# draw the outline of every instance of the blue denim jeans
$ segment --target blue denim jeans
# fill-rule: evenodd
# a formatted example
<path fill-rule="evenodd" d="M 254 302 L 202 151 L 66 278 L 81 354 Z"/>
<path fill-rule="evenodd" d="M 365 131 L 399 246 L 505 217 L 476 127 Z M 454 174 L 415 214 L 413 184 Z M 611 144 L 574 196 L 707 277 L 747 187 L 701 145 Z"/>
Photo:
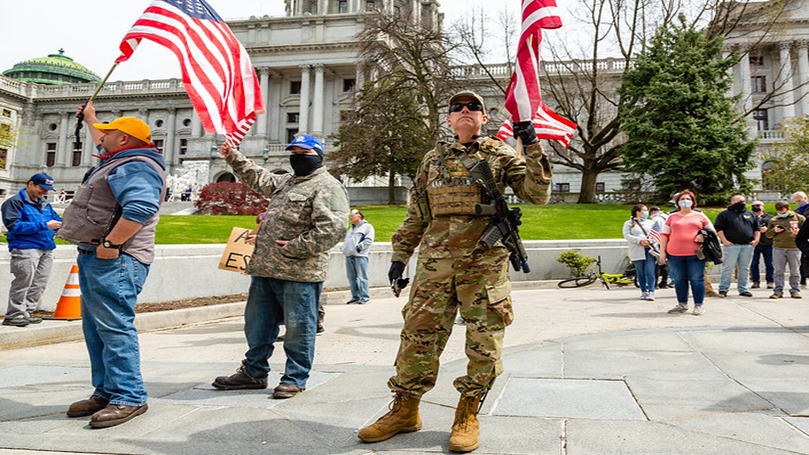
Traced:
<path fill-rule="evenodd" d="M 754 283 L 760 283 L 760 261 L 763 257 L 765 268 L 765 277 L 766 283 L 773 283 L 774 277 L 773 250 L 773 245 L 759 245 L 754 248 L 753 257 L 751 265 L 751 278 Z"/>
<path fill-rule="evenodd" d="M 148 275 L 149 266 L 141 263 L 131 256 L 124 254 L 115 259 L 107 260 L 98 259 L 95 254 L 78 254 L 79 282 L 82 293 L 81 300 L 82 323 L 85 341 L 90 358 L 92 383 L 95 388 L 94 394 L 107 399 L 113 404 L 132 406 L 141 406 L 147 402 L 147 394 L 141 376 L 138 334 L 133 322 L 135 317 L 134 308 L 139 294 Z"/>
<path fill-rule="evenodd" d="M 352 300 L 356 300 L 364 303 L 369 301 L 369 281 L 367 275 L 368 261 L 368 257 L 360 256 L 345 256 L 345 264 L 347 272 L 347 278 L 351 292 Z"/>
<path fill-rule="evenodd" d="M 633 261 L 636 271 L 639 286 L 642 292 L 654 292 L 656 281 L 655 271 L 656 259 L 650 254 L 647 248 L 645 253 L 646 257 L 644 260 Z"/>
<path fill-rule="evenodd" d="M 669 271 L 675 285 L 675 291 L 678 303 L 685 305 L 688 303 L 688 296 L 689 282 L 695 305 L 703 305 L 705 294 L 705 287 L 704 274 L 706 261 L 697 259 L 697 255 L 681 256 L 667 255 L 669 267 Z"/>
<path fill-rule="evenodd" d="M 748 290 L 748 284 L 749 271 L 753 253 L 753 246 L 748 244 L 737 245 L 737 244 L 727 246 L 723 246 L 723 262 L 720 277 L 719 292 L 728 292 L 731 282 L 734 268 L 738 267 L 737 282 L 737 287 L 739 294 Z"/>
<path fill-rule="evenodd" d="M 280 324 L 284 323 L 286 329 L 283 347 L 287 358 L 285 370 L 280 382 L 292 384 L 305 389 L 314 358 L 318 309 L 323 282 L 311 283 L 289 281 L 266 277 L 252 276 L 245 312 L 245 323 L 244 330 L 249 349 L 245 354 L 246 372 L 253 379 L 266 379 L 270 371 L 268 359 L 272 356 Z"/>

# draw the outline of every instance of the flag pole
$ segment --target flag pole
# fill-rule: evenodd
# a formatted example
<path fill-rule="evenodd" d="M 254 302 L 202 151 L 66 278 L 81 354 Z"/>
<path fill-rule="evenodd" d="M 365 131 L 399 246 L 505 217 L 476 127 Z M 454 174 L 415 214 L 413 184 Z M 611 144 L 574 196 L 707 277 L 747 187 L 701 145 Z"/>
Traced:
<path fill-rule="evenodd" d="M 116 61 L 105 76 L 87 102 L 82 105 L 82 111 L 76 115 L 77 119 L 77 123 L 75 131 L 75 140 L 74 147 L 78 149 L 81 142 L 80 137 L 80 132 L 82 128 L 82 124 L 84 119 L 84 109 L 89 102 L 93 101 L 100 91 L 114 70 L 120 62 Z"/>

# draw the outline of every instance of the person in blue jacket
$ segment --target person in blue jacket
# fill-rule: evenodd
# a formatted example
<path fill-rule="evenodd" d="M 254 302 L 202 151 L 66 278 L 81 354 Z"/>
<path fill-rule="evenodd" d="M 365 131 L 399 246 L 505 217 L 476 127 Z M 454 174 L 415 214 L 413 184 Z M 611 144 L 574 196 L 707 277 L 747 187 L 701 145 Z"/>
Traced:
<path fill-rule="evenodd" d="M 37 173 L 30 178 L 25 187 L 2 204 L 2 220 L 8 231 L 7 238 L 11 255 L 10 270 L 14 276 L 9 291 L 8 305 L 3 324 L 20 327 L 41 322 L 41 318 L 32 318 L 31 314 L 36 308 L 49 279 L 53 262 L 54 230 L 61 228 L 61 218 L 52 208 L 46 198 L 48 191 L 53 190 L 53 179 L 45 173 Z"/>

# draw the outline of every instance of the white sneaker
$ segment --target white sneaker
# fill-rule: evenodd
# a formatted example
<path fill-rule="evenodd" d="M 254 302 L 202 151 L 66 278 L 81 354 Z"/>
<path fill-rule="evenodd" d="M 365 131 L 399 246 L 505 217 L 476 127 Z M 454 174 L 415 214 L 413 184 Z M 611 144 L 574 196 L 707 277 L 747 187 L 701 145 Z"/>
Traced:
<path fill-rule="evenodd" d="M 640 298 L 638 299 L 643 300 L 647 300 L 648 298 L 648 293 L 646 292 L 642 292 Z"/>
<path fill-rule="evenodd" d="M 655 300 L 653 292 L 649 292 L 648 291 L 646 300 L 650 301 L 654 301 Z"/>
<path fill-rule="evenodd" d="M 696 316 L 703 315 L 705 312 L 702 305 L 696 305 L 693 310 L 692 313 L 692 314 Z"/>

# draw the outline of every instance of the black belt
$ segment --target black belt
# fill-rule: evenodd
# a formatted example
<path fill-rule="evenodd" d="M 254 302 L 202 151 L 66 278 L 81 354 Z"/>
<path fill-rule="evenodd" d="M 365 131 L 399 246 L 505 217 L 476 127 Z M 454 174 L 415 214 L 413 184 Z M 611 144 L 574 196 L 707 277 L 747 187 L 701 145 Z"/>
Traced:
<path fill-rule="evenodd" d="M 78 249 L 78 254 L 95 254 L 95 251 L 90 250 Z"/>

